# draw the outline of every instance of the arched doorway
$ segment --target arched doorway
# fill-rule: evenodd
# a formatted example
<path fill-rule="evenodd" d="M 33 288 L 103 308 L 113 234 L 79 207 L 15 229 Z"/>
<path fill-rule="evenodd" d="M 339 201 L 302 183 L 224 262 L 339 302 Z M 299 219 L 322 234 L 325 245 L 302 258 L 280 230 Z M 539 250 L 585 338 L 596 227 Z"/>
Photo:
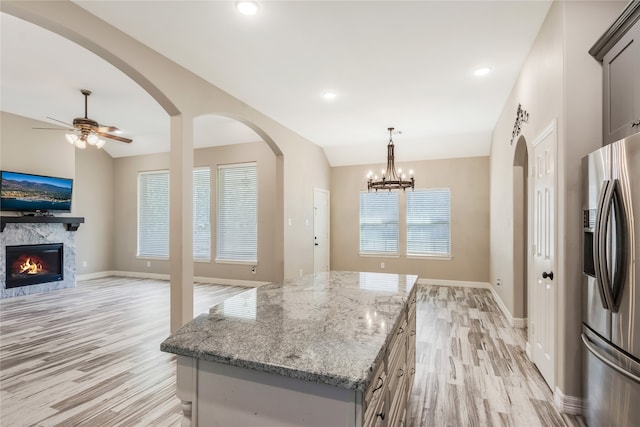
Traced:
<path fill-rule="evenodd" d="M 202 80 L 178 65 L 170 62 L 135 41 L 116 42 L 121 35 L 106 23 L 98 20 L 78 6 L 70 2 L 63 2 L 52 8 L 49 4 L 29 2 L 9 2 L 2 5 L 2 11 L 53 32 L 85 48 L 117 68 L 148 93 L 170 117 L 171 166 L 171 186 L 181 190 L 171 192 L 171 250 L 172 254 L 169 271 L 171 283 L 171 323 L 173 331 L 192 318 L 192 284 L 193 280 L 192 255 L 189 250 L 181 250 L 191 246 L 191 201 L 192 138 L 192 120 L 196 115 L 219 109 L 227 111 L 229 116 L 254 116 L 242 118 L 233 117 L 251 127 L 275 153 L 277 187 L 274 192 L 278 220 L 275 229 L 274 250 L 278 258 L 276 265 L 279 280 L 284 276 L 284 162 L 282 152 L 267 132 L 272 133 L 279 125 L 249 109 L 246 105 Z M 78 27 L 76 22 L 83 22 L 83 26 Z M 185 93 L 194 93 L 198 96 L 189 96 Z"/>
<path fill-rule="evenodd" d="M 526 328 L 527 311 L 528 277 L 528 213 L 528 153 L 526 139 L 521 135 L 517 142 L 514 154 L 513 167 L 513 267 L 514 293 L 514 327 Z"/>

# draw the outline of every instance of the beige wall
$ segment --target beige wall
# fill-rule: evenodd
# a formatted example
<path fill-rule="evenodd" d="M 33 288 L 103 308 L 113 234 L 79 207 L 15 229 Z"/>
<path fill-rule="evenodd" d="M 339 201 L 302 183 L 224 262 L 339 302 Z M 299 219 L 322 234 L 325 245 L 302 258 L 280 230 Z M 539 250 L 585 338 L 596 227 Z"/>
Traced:
<path fill-rule="evenodd" d="M 90 147 L 84 150 L 77 150 L 66 142 L 63 132 L 32 129 L 36 127 L 51 127 L 50 123 L 43 122 L 7 113 L 1 111 L 0 169 L 63 177 L 74 178 L 72 209 L 71 215 L 84 217 L 85 221 L 76 232 L 76 253 L 77 275 L 111 270 L 113 266 L 113 159 L 103 151 Z"/>
<path fill-rule="evenodd" d="M 114 236 L 117 229 L 114 223 L 114 214 L 116 205 L 114 203 L 114 160 L 104 151 L 90 146 L 83 150 L 76 150 L 76 155 L 74 191 L 74 212 L 79 216 L 85 217 L 86 223 L 80 226 L 77 232 L 76 240 L 78 249 L 76 253 L 77 275 L 109 271 L 113 270 L 114 262 Z M 119 142 L 107 142 L 107 144 L 119 144 Z"/>
<path fill-rule="evenodd" d="M 557 325 L 556 346 L 556 385 L 567 396 L 582 396 L 581 361 L 582 350 L 579 340 L 581 318 L 580 227 L 580 158 L 601 144 L 602 102 L 602 75 L 600 65 L 588 55 L 588 50 L 624 8 L 625 2 L 596 1 L 554 2 L 530 53 L 494 130 L 491 152 L 491 282 L 499 296 L 515 318 L 524 316 L 524 307 L 518 302 L 522 291 L 514 287 L 514 230 L 513 206 L 514 176 L 513 168 L 515 144 L 509 144 L 518 102 L 530 113 L 529 122 L 523 125 L 522 134 L 527 142 L 531 163 L 532 143 L 555 119 L 557 125 L 556 180 L 556 257 L 554 266 L 557 303 L 556 318 Z M 495 287 L 496 279 L 501 279 L 503 286 Z"/>
<path fill-rule="evenodd" d="M 33 127 L 52 127 L 50 123 L 30 119 L 5 112 L 0 112 L 1 129 L 0 138 L 0 169 L 68 178 L 75 178 L 75 148 L 66 142 L 63 132 L 51 130 L 37 130 Z M 71 209 L 75 212 L 76 206 L 74 202 Z"/>
<path fill-rule="evenodd" d="M 276 213 L 275 194 L 277 190 L 276 173 L 276 157 L 269 147 L 263 142 L 197 149 L 194 152 L 194 167 L 209 166 L 211 169 L 211 215 L 212 233 L 211 242 L 212 260 L 208 262 L 195 262 L 194 267 L 194 276 L 247 280 L 272 281 L 277 280 L 277 254 L 273 247 L 278 243 L 275 234 Z M 216 244 L 216 194 L 217 178 L 216 173 L 218 165 L 256 161 L 258 166 L 258 262 L 256 275 L 252 274 L 250 265 L 219 264 L 215 262 Z M 115 195 L 117 232 L 115 236 L 115 270 L 167 274 L 169 270 L 169 261 L 137 257 L 137 180 L 138 172 L 158 170 L 167 170 L 169 166 L 169 153 L 129 157 L 115 159 Z"/>
<path fill-rule="evenodd" d="M 422 278 L 487 282 L 489 277 L 489 157 L 484 157 L 463 158 L 398 163 L 397 167 L 406 170 L 413 169 L 416 177 L 416 189 L 437 188 L 451 188 L 451 249 L 452 259 L 407 259 L 406 254 L 399 257 L 359 257 L 359 193 L 366 190 L 366 173 L 370 170 L 379 170 L 384 165 L 366 165 L 331 168 L 331 269 L 365 271 L 376 271 L 417 274 Z M 406 225 L 405 196 L 400 194 L 400 254 L 406 253 Z M 381 261 L 385 263 L 384 271 L 380 266 Z"/>

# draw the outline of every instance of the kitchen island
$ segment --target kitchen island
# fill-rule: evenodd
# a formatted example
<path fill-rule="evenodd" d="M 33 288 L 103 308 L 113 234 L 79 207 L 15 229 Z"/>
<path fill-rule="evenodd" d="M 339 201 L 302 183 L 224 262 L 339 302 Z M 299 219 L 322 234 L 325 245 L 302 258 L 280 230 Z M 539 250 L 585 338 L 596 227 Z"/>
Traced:
<path fill-rule="evenodd" d="M 200 315 L 167 338 L 160 349 L 177 355 L 177 395 L 183 402 L 183 426 L 295 426 L 323 426 L 402 425 L 415 370 L 415 292 L 417 276 L 375 273 L 333 271 L 310 275 L 276 284 L 269 284 L 247 291 L 211 308 L 210 313 Z"/>

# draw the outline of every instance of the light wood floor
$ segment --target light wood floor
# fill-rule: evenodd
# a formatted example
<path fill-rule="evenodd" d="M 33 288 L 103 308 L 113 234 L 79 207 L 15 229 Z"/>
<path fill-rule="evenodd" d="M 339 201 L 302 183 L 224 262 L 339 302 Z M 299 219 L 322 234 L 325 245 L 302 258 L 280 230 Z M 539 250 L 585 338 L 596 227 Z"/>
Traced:
<path fill-rule="evenodd" d="M 417 293 L 416 377 L 410 400 L 408 426 L 586 426 L 581 417 L 561 415 L 555 408 L 551 391 L 536 368 L 525 355 L 526 334 L 509 326 L 507 321 L 488 290 L 481 289 L 422 285 Z"/>
<path fill-rule="evenodd" d="M 159 343 L 169 334 L 169 284 L 163 281 L 123 278 L 106 278 L 79 283 L 76 288 L 0 301 L 0 426 L 180 426 L 180 403 L 175 396 L 175 358 L 159 351 Z M 409 408 L 408 426 L 584 426 L 580 418 L 561 416 L 554 407 L 550 391 L 535 368 L 525 356 L 523 335 L 510 328 L 487 290 L 422 285 L 418 292 L 417 374 Z M 211 305 L 243 291 L 247 288 L 198 284 L 195 288 L 195 313 L 206 312 Z"/>
<path fill-rule="evenodd" d="M 123 278 L 107 278 L 78 283 L 78 287 L 43 294 L 0 300 L 0 425 L 4 427 L 31 426 L 133 426 L 180 426 L 180 401 L 175 396 L 175 356 L 159 351 L 160 344 L 169 334 L 169 283 L 164 281 Z M 210 307 L 231 296 L 247 290 L 247 288 L 212 285 L 197 285 L 194 289 L 194 313 L 207 312 Z"/>

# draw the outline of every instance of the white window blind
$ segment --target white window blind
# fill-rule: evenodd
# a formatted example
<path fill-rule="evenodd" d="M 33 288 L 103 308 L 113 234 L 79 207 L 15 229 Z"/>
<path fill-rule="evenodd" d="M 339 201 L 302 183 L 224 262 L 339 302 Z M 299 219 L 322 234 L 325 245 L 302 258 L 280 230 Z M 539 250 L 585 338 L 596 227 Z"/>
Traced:
<path fill-rule="evenodd" d="M 374 254 L 398 254 L 398 192 L 360 192 L 360 253 L 365 254 L 369 253 Z"/>
<path fill-rule="evenodd" d="M 209 167 L 195 168 L 193 174 L 193 257 L 197 260 L 210 260 L 211 256 L 211 236 L 210 213 L 211 200 L 210 197 L 210 184 L 211 180 Z"/>
<path fill-rule="evenodd" d="M 138 242 L 137 255 L 145 257 L 156 257 L 167 258 L 169 254 L 169 171 L 156 171 L 154 172 L 139 172 L 138 177 Z"/>
<path fill-rule="evenodd" d="M 257 263 L 257 163 L 252 163 L 232 165 L 223 165 L 218 167 L 217 221 L 217 261 L 228 261 Z"/>
<path fill-rule="evenodd" d="M 430 189 L 428 190 L 418 190 L 411 192 L 407 192 L 407 255 L 427 255 L 450 256 L 450 189 Z"/>

